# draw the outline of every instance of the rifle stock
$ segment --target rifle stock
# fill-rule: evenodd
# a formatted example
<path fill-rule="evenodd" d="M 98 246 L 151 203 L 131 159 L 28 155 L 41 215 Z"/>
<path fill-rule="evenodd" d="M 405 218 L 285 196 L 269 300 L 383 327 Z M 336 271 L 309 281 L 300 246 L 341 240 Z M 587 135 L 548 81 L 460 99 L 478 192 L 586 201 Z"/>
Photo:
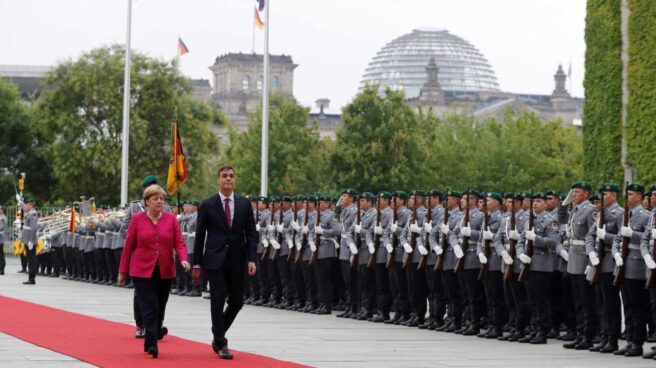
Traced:
<path fill-rule="evenodd" d="M 458 259 L 458 260 L 454 268 L 454 272 L 457 273 L 463 270 L 467 249 L 468 251 L 468 245 L 470 237 L 463 236 L 462 246 L 461 246 L 463 254 L 462 258 Z M 466 197 L 466 205 L 464 221 L 463 222 L 465 227 L 469 226 L 470 207 L 469 203 L 470 195 L 468 190 Z"/>
<path fill-rule="evenodd" d="M 482 243 L 482 252 L 489 261 L 484 264 L 482 263 L 479 271 L 478 280 L 481 281 L 487 279 L 488 272 L 489 268 L 490 246 L 490 241 L 484 239 Z M 484 222 L 483 229 L 484 231 L 489 230 L 489 216 L 487 206 L 487 196 L 484 196 Z"/>
<path fill-rule="evenodd" d="M 389 268 L 394 266 L 395 262 L 396 250 L 398 246 L 398 237 L 396 234 L 396 232 L 392 232 L 391 236 L 392 244 L 391 243 L 393 250 L 389 255 L 388 253 L 388 259 L 386 264 L 386 268 Z M 397 223 L 398 217 L 396 205 L 396 196 L 393 196 L 392 200 L 394 203 L 392 224 Z"/>
<path fill-rule="evenodd" d="M 518 278 L 519 281 L 525 281 L 528 277 L 530 269 L 530 263 L 526 264 L 527 263 L 522 263 L 520 271 Z M 531 192 L 530 207 L 528 226 L 528 230 L 533 230 L 534 226 L 533 197 L 533 191 Z M 529 257 L 533 257 L 533 249 L 534 241 L 526 239 L 526 255 Z"/>
<path fill-rule="evenodd" d="M 602 266 L 601 264 L 605 256 L 605 245 L 603 240 L 598 240 L 596 249 L 600 263 L 593 267 L 593 274 L 591 280 L 591 284 L 595 285 L 600 283 L 602 270 Z M 603 189 L 600 193 L 600 199 L 601 209 L 600 211 L 598 228 L 602 228 L 605 224 L 605 209 L 604 194 Z"/>
<path fill-rule="evenodd" d="M 614 276 L 613 285 L 616 286 L 620 286 L 623 284 L 625 273 L 625 267 L 626 260 L 628 253 L 628 249 L 630 238 L 628 237 L 622 237 L 621 252 L 621 257 L 623 261 L 623 265 L 620 267 L 616 267 L 615 278 Z M 628 190 L 627 188 L 629 183 L 627 181 L 625 186 L 624 203 L 623 226 L 629 226 L 629 212 L 630 210 L 628 204 Z"/>
<path fill-rule="evenodd" d="M 443 234 L 440 230 L 440 235 L 441 243 L 440 245 L 442 249 L 442 254 L 438 255 L 434 268 L 434 271 L 442 271 L 444 265 L 445 257 L 444 253 L 449 245 L 448 235 Z M 443 207 L 444 213 L 443 220 L 443 224 L 448 226 L 449 224 L 448 196 L 444 195 L 443 202 Z"/>
<path fill-rule="evenodd" d="M 516 220 L 514 203 L 515 199 L 515 195 L 513 192 L 511 204 L 510 230 L 516 230 Z M 512 263 L 511 265 L 507 265 L 506 269 L 504 273 L 504 281 L 511 281 L 513 278 L 514 266 Z M 512 239 L 508 239 L 509 243 L 509 255 L 514 261 L 516 257 L 516 240 Z"/>
<path fill-rule="evenodd" d="M 368 268 L 374 268 L 376 264 L 376 254 L 380 241 L 380 237 L 382 237 L 378 234 L 374 234 L 374 252 L 370 254 L 370 256 L 367 265 Z M 380 225 L 381 219 L 380 202 L 380 198 L 379 200 L 378 198 L 377 203 L 376 226 L 379 227 Z"/>

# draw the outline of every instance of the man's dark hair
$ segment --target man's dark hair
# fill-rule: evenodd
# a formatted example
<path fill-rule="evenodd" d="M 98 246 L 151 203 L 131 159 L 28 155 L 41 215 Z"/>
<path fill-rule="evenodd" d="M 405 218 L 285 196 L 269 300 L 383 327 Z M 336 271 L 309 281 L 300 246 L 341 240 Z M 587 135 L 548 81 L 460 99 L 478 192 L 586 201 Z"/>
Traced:
<path fill-rule="evenodd" d="M 231 170 L 236 173 L 235 169 L 230 165 L 223 165 L 218 169 L 217 176 L 221 176 L 219 175 L 224 171 Z"/>

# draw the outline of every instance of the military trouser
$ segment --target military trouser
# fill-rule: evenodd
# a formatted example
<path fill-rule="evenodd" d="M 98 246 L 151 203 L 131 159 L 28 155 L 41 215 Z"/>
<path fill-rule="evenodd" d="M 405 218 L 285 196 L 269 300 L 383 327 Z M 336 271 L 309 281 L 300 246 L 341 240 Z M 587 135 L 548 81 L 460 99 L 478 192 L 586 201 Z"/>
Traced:
<path fill-rule="evenodd" d="M 36 245 L 34 245 L 30 251 L 26 244 L 25 248 L 27 255 L 26 254 L 27 265 L 28 279 L 31 280 L 35 280 L 38 265 L 37 264 Z"/>
<path fill-rule="evenodd" d="M 96 271 L 96 275 L 95 280 L 102 282 L 106 281 L 108 279 L 106 267 L 106 263 L 104 258 L 103 249 L 96 249 L 93 251 L 94 257 L 94 264 Z"/>
<path fill-rule="evenodd" d="M 428 265 L 425 270 L 426 281 L 428 288 L 428 298 L 429 316 L 433 318 L 438 325 L 443 323 L 446 312 L 447 299 L 442 280 L 442 271 L 434 271 L 433 269 L 434 265 Z"/>
<path fill-rule="evenodd" d="M 342 277 L 345 287 L 345 293 L 347 305 L 346 309 L 352 312 L 357 313 L 359 310 L 359 294 L 358 275 L 357 268 L 351 268 L 350 264 L 350 260 L 340 260 L 341 272 Z"/>
<path fill-rule="evenodd" d="M 383 316 L 388 317 L 391 309 L 392 303 L 392 295 L 390 289 L 389 273 L 385 263 L 377 263 L 375 267 L 376 285 L 377 307 L 379 311 Z"/>
<path fill-rule="evenodd" d="M 256 300 L 260 299 L 261 292 L 260 283 L 260 279 L 259 272 L 254 275 L 247 275 L 246 278 L 248 282 L 247 288 L 245 288 L 245 292 L 250 292 L 250 297 Z M 257 267 L 257 263 L 260 255 L 256 256 L 256 269 L 260 270 L 258 265 Z"/>
<path fill-rule="evenodd" d="M 531 313 L 525 286 L 524 283 L 517 280 L 517 274 L 513 274 L 513 279 L 510 281 L 506 281 L 509 283 L 510 289 L 512 295 L 515 312 L 514 327 L 516 332 L 523 333 L 528 326 L 531 318 Z"/>
<path fill-rule="evenodd" d="M 408 285 L 409 298 L 411 305 L 411 312 L 414 313 L 421 321 L 425 318 L 427 310 L 427 306 L 428 288 L 426 282 L 425 270 L 418 271 L 418 263 L 411 263 L 405 270 L 406 272 L 406 278 Z"/>
<path fill-rule="evenodd" d="M 112 250 L 114 257 L 115 271 L 115 275 L 118 275 L 118 270 L 120 263 L 123 247 L 115 249 Z"/>
<path fill-rule="evenodd" d="M 467 294 L 467 303 L 470 310 L 471 326 L 475 329 L 480 327 L 482 318 L 485 314 L 485 296 L 482 284 L 478 279 L 479 269 L 466 269 L 460 272 L 464 281 Z"/>
<path fill-rule="evenodd" d="M 306 301 L 306 291 L 305 280 L 301 263 L 296 263 L 294 258 L 294 260 L 289 260 L 287 261 L 290 271 L 294 293 L 295 303 L 300 305 L 304 305 Z M 259 295 L 259 289 L 258 292 Z"/>
<path fill-rule="evenodd" d="M 453 325 L 455 329 L 460 329 L 462 325 L 462 314 L 463 304 L 460 292 L 459 283 L 457 274 L 453 272 L 453 269 L 441 271 L 443 284 L 446 295 L 448 299 L 450 315 Z"/>
<path fill-rule="evenodd" d="M 573 297 L 571 289 L 571 282 L 567 279 L 563 278 L 564 274 L 559 271 L 554 271 L 552 274 L 552 292 L 551 317 L 552 329 L 557 333 L 559 333 L 561 325 L 564 323 L 568 332 L 574 333 L 576 330 L 576 316 L 573 301 Z"/>
<path fill-rule="evenodd" d="M 269 277 L 271 281 L 272 285 L 272 290 L 271 301 L 277 304 L 282 300 L 283 292 L 283 286 L 282 284 L 278 266 L 276 262 L 269 258 L 264 261 L 268 264 L 269 273 Z"/>
<path fill-rule="evenodd" d="M 639 346 L 643 345 L 646 339 L 646 327 L 650 312 L 649 305 L 649 294 L 645 287 L 645 280 L 625 279 L 622 286 L 626 296 L 625 307 L 631 311 L 629 323 L 631 326 L 630 333 L 627 332 L 627 341 Z"/>
<path fill-rule="evenodd" d="M 572 290 L 574 298 L 575 307 L 577 311 L 577 333 L 578 337 L 592 340 L 597 331 L 598 326 L 597 313 L 595 307 L 595 302 L 594 289 L 586 279 L 585 275 L 571 275 Z"/>
<path fill-rule="evenodd" d="M 367 313 L 372 313 L 376 306 L 375 292 L 376 290 L 376 279 L 375 270 L 372 268 L 368 268 L 366 264 L 357 266 L 360 296 L 361 309 Z"/>
<path fill-rule="evenodd" d="M 333 285 L 331 281 L 333 266 L 335 258 L 328 258 L 318 259 L 316 264 L 315 281 L 319 288 L 320 301 L 323 306 L 330 310 L 332 309 L 333 299 Z"/>
<path fill-rule="evenodd" d="M 551 272 L 529 271 L 528 279 L 525 282 L 525 284 L 531 305 L 531 309 L 535 317 L 534 320 L 534 326 L 537 334 L 546 337 L 551 327 L 549 316 L 549 312 L 551 308 Z"/>
<path fill-rule="evenodd" d="M 489 271 L 487 277 L 483 282 L 484 289 L 486 300 L 488 324 L 488 328 L 493 329 L 501 333 L 504 325 L 507 320 L 507 311 L 505 306 L 503 282 L 503 273 L 496 271 Z"/>
<path fill-rule="evenodd" d="M 614 276 L 612 272 L 602 273 L 599 288 L 602 298 L 603 304 L 605 328 L 604 329 L 609 340 L 616 343 L 620 336 L 621 330 L 621 304 L 619 287 L 613 285 Z"/>
<path fill-rule="evenodd" d="M 389 273 L 390 288 L 393 299 L 393 310 L 399 315 L 406 318 L 411 312 L 410 307 L 409 294 L 407 284 L 407 278 L 405 270 L 400 262 L 396 262 L 388 269 Z"/>
<path fill-rule="evenodd" d="M 269 260 L 261 260 L 261 254 L 258 254 L 256 258 L 258 272 L 256 274 L 260 283 L 260 297 L 261 301 L 265 303 L 268 302 L 271 295 L 272 285 L 269 268 L 270 264 Z"/>
<path fill-rule="evenodd" d="M 112 283 L 116 282 L 117 278 L 117 275 L 118 267 L 115 263 L 115 260 L 113 252 L 111 249 L 105 248 L 107 249 L 103 249 L 103 251 L 105 255 L 105 260 L 107 269 L 108 277 L 109 277 L 108 281 Z"/>
<path fill-rule="evenodd" d="M 4 270 L 6 266 L 6 261 L 4 251 L 4 237 L 0 236 L 0 271 L 4 272 Z"/>
<path fill-rule="evenodd" d="M 27 259 L 27 255 L 21 254 L 20 255 L 21 270 L 24 272 L 27 272 L 27 268 L 28 264 Z"/>
<path fill-rule="evenodd" d="M 291 271 L 287 259 L 287 255 L 283 256 L 280 256 L 274 261 L 278 270 L 279 277 L 281 284 L 281 291 L 286 303 L 293 303 L 294 299 L 294 292 L 293 281 L 291 275 Z"/>
<path fill-rule="evenodd" d="M 178 294 L 182 293 L 186 288 L 186 284 L 184 274 L 184 269 L 181 263 L 177 251 L 174 258 L 176 273 L 176 277 L 173 283 L 172 282 L 172 287 L 176 289 Z"/>
<path fill-rule="evenodd" d="M 302 270 L 305 286 L 306 306 L 309 302 L 313 309 L 317 308 L 319 304 L 319 294 L 318 290 L 315 276 L 316 270 L 316 265 L 310 265 L 308 261 L 303 261 L 300 265 Z"/>
<path fill-rule="evenodd" d="M 650 319 L 648 324 L 649 328 L 649 331 L 652 335 L 656 333 L 656 288 L 653 288 L 649 289 L 650 311 Z"/>
<path fill-rule="evenodd" d="M 86 266 L 86 276 L 87 280 L 92 281 L 96 279 L 97 277 L 97 270 L 95 262 L 95 256 L 93 251 L 89 251 L 84 253 L 85 262 Z"/>

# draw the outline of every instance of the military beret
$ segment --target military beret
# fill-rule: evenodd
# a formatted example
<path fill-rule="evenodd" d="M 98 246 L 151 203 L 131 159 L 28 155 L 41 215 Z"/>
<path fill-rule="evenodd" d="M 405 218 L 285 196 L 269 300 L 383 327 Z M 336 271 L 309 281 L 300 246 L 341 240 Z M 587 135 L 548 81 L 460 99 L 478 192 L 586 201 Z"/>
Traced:
<path fill-rule="evenodd" d="M 599 194 L 596 193 L 589 197 L 590 202 L 591 201 L 600 200 L 600 198 Z"/>
<path fill-rule="evenodd" d="M 28 197 L 24 197 L 23 200 L 24 203 L 26 204 L 30 203 L 35 204 L 35 202 L 34 198 Z"/>
<path fill-rule="evenodd" d="M 464 197 L 465 196 L 467 195 L 471 196 L 474 196 L 478 198 L 481 197 L 480 193 L 474 189 L 468 189 L 462 193 Z"/>
<path fill-rule="evenodd" d="M 426 193 L 422 190 L 414 189 L 416 190 L 412 190 L 409 194 L 411 196 L 426 196 Z"/>
<path fill-rule="evenodd" d="M 486 193 L 486 195 L 488 198 L 492 198 L 498 201 L 498 202 L 502 202 L 503 200 L 503 199 L 500 193 L 494 192 L 490 192 Z"/>
<path fill-rule="evenodd" d="M 516 192 L 513 199 L 521 201 L 526 197 L 524 193 L 518 192 Z M 530 194 L 529 195 L 530 197 Z"/>
<path fill-rule="evenodd" d="M 440 199 L 443 195 L 443 192 L 437 189 L 432 189 L 427 193 L 431 196 L 440 197 Z"/>
<path fill-rule="evenodd" d="M 158 183 L 158 179 L 157 176 L 153 175 L 149 175 L 144 178 L 141 184 L 142 187 L 146 187 L 152 185 L 152 184 L 156 184 Z"/>
<path fill-rule="evenodd" d="M 544 194 L 547 196 L 552 196 L 559 197 L 559 195 L 557 191 L 550 189 L 549 190 L 545 190 Z"/>
<path fill-rule="evenodd" d="M 394 194 L 395 197 L 403 199 L 408 199 L 409 197 L 407 193 L 408 192 L 402 191 L 395 191 Z"/>
<path fill-rule="evenodd" d="M 354 196 L 358 196 L 358 191 L 353 188 L 346 188 L 340 193 L 343 194 L 348 194 Z"/>
<path fill-rule="evenodd" d="M 592 190 L 592 186 L 589 182 L 585 181 L 579 181 L 572 184 L 571 189 L 581 189 Z"/>
<path fill-rule="evenodd" d="M 381 198 L 391 199 L 393 196 L 394 195 L 390 192 L 386 191 L 382 191 L 378 193 L 378 197 Z"/>
<path fill-rule="evenodd" d="M 190 204 L 197 207 L 200 206 L 200 201 L 196 200 L 192 200 L 191 202 L 190 200 Z"/>
<path fill-rule="evenodd" d="M 458 198 L 462 197 L 462 192 L 450 190 L 449 189 L 446 193 L 446 196 L 458 197 Z"/>
<path fill-rule="evenodd" d="M 361 192 L 360 198 L 372 199 L 372 200 L 376 198 L 376 197 L 373 193 L 369 192 L 363 192 L 362 194 Z"/>
<path fill-rule="evenodd" d="M 642 194 L 643 194 L 645 189 L 644 185 L 636 183 L 632 183 L 627 186 L 627 190 L 641 193 Z"/>
<path fill-rule="evenodd" d="M 541 199 L 546 200 L 547 198 L 547 194 L 543 192 L 534 192 L 532 196 L 533 199 Z"/>
<path fill-rule="evenodd" d="M 621 187 L 620 189 L 619 185 L 612 183 L 604 183 L 600 188 L 599 192 L 611 192 L 620 193 L 621 191 Z"/>
<path fill-rule="evenodd" d="M 656 190 L 656 184 L 654 184 L 649 188 L 648 192 L 650 193 Z"/>
<path fill-rule="evenodd" d="M 279 196 L 275 194 L 274 194 L 270 196 L 269 197 L 269 201 L 272 202 L 276 202 L 280 200 Z"/>
<path fill-rule="evenodd" d="M 268 197 L 264 196 L 259 196 L 258 199 L 258 201 L 265 202 L 263 203 L 268 203 L 269 201 Z"/>
<path fill-rule="evenodd" d="M 323 201 L 330 202 L 332 201 L 332 196 L 328 195 L 322 195 L 318 196 L 319 201 Z"/>
<path fill-rule="evenodd" d="M 297 194 L 299 195 L 293 196 L 293 200 L 296 201 L 302 201 L 306 200 L 306 196 L 301 194 Z"/>
<path fill-rule="evenodd" d="M 285 202 L 291 202 L 293 201 L 293 197 L 292 196 L 284 195 L 286 196 L 282 196 L 282 201 Z"/>

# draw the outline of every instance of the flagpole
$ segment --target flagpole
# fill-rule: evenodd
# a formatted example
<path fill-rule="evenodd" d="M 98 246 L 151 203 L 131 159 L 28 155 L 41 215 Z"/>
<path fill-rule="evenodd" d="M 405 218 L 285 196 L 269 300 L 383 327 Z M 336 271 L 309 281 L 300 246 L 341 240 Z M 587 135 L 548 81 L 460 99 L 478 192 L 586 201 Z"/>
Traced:
<path fill-rule="evenodd" d="M 269 11 L 271 4 L 271 0 L 268 0 L 265 6 L 265 27 L 264 40 L 263 63 L 264 75 L 262 115 L 261 167 L 261 196 L 267 196 L 268 168 L 268 155 L 269 123 L 269 40 L 269 27 L 270 23 L 269 18 Z"/>
<path fill-rule="evenodd" d="M 130 44 L 131 38 L 131 0 L 127 0 L 127 31 L 125 53 L 125 59 L 124 82 L 123 90 L 124 94 L 123 109 L 122 142 L 121 182 L 121 206 L 125 205 L 128 201 L 128 173 L 129 151 L 129 130 L 130 124 L 129 120 L 130 112 L 130 80 L 131 58 L 131 48 Z"/>
<path fill-rule="evenodd" d="M 252 33 L 252 53 L 255 54 L 255 41 L 256 23 L 255 25 L 256 20 L 254 19 L 253 18 Z"/>

